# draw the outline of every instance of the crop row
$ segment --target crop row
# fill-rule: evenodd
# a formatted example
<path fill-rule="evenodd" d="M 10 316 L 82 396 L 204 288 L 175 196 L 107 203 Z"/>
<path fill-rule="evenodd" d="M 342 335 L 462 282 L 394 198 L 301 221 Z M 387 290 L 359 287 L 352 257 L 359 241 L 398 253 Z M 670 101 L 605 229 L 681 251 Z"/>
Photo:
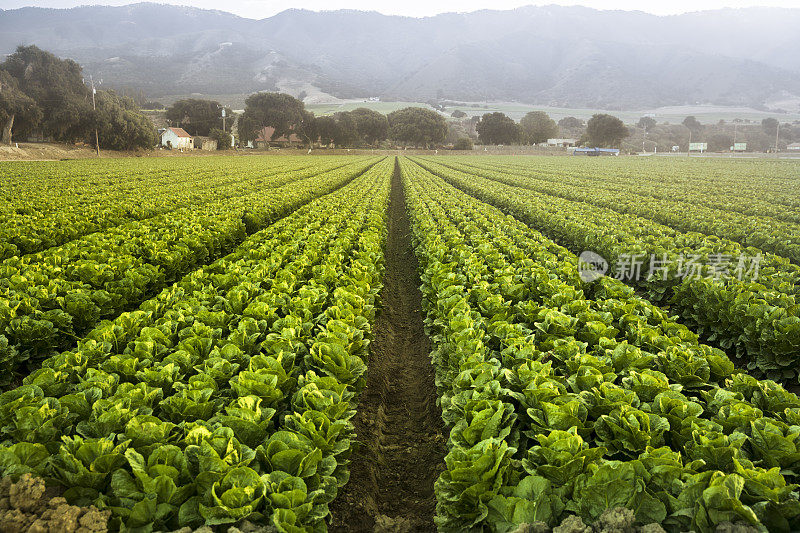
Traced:
<path fill-rule="evenodd" d="M 756 265 L 759 270 L 747 272 L 754 263 L 745 263 L 738 275 L 732 267 L 727 276 L 713 277 L 709 271 L 716 258 L 727 257 L 735 261 L 743 254 L 757 257 L 753 250 L 743 248 L 732 242 L 694 233 L 683 234 L 648 220 L 507 185 L 455 170 L 426 160 L 423 165 L 460 189 L 511 214 L 577 253 L 587 249 L 597 252 L 611 264 L 610 276 L 618 269 L 633 266 L 632 258 L 639 257 L 641 277 L 627 280 L 654 302 L 668 305 L 695 331 L 711 342 L 747 360 L 748 368 L 774 379 L 787 380 L 797 376 L 800 359 L 800 304 L 797 300 L 799 270 L 785 259 L 765 254 Z M 701 266 L 693 275 L 680 276 L 681 257 Z M 749 274 L 758 273 L 757 279 Z"/>
<path fill-rule="evenodd" d="M 740 214 L 774 218 L 781 221 L 800 222 L 800 197 L 794 190 L 798 164 L 791 161 L 744 160 L 728 161 L 723 160 L 626 158 L 597 160 L 553 158 L 536 158 L 534 165 L 531 158 L 483 158 L 479 159 L 461 158 L 459 162 L 477 168 L 490 168 L 557 183 L 585 184 L 590 181 L 595 187 L 624 194 L 634 194 L 671 201 L 675 200 Z"/>
<path fill-rule="evenodd" d="M 617 212 L 645 218 L 670 227 L 681 232 L 697 232 L 736 242 L 744 246 L 758 248 L 763 251 L 788 258 L 795 263 L 793 271 L 800 280 L 800 223 L 763 216 L 763 212 L 759 214 L 743 214 L 667 197 L 652 197 L 618 189 L 600 188 L 592 178 L 564 179 L 560 181 L 541 180 L 530 173 L 521 174 L 508 169 L 470 166 L 456 163 L 447 166 L 505 184 L 530 189 L 539 193 L 607 208 Z M 787 208 L 772 206 L 775 211 L 785 212 Z"/>
<path fill-rule="evenodd" d="M 0 382 L 8 383 L 19 365 L 32 358 L 39 359 L 55 351 L 65 349 L 102 319 L 113 317 L 136 306 L 185 274 L 225 254 L 241 243 L 248 234 L 259 230 L 322 194 L 329 193 L 347 183 L 375 163 L 376 159 L 362 160 L 270 189 L 252 188 L 247 194 L 212 202 L 196 208 L 184 208 L 139 222 L 134 222 L 99 232 L 37 254 L 7 259 L 0 266 Z"/>
<path fill-rule="evenodd" d="M 401 162 L 416 252 L 420 262 L 425 323 L 435 347 L 432 355 L 444 418 L 450 429 L 446 467 L 436 484 L 437 524 L 441 531 L 514 531 L 522 524 L 543 521 L 552 526 L 569 513 L 594 522 L 605 509 L 623 506 L 633 510 L 640 524 L 657 522 L 670 531 L 712 531 L 722 522 L 743 522 L 763 531 L 793 531 L 800 527 L 800 504 L 797 491 L 800 399 L 777 384 L 739 373 L 722 351 L 698 343 L 697 336 L 617 280 L 602 277 L 591 289 L 579 278 L 577 257 L 515 219 L 463 193 L 406 159 Z"/>
<path fill-rule="evenodd" d="M 382 277 L 386 210 L 391 161 L 385 160 L 336 192 L 315 201 L 246 240 L 234 253 L 190 274 L 136 310 L 96 327 L 74 350 L 51 357 L 18 388 L 0 395 L 0 466 L 5 476 L 33 472 L 63 484 L 70 503 L 91 504 L 114 511 L 111 525 L 131 532 L 232 523 L 245 519 L 275 526 L 280 531 L 324 531 L 329 502 L 348 478 L 355 396 L 362 388 L 375 301 Z"/>
<path fill-rule="evenodd" d="M 560 212 L 563 219 L 590 224 L 593 229 L 609 224 L 620 233 L 613 233 L 607 229 L 600 237 L 605 242 L 624 249 L 621 253 L 640 253 L 645 255 L 642 267 L 647 275 L 650 265 L 649 252 L 654 252 L 656 260 L 663 260 L 665 252 L 672 259 L 681 254 L 704 266 L 701 275 L 709 272 L 708 266 L 721 256 L 735 262 L 742 256 L 759 257 L 758 270 L 752 273 L 744 272 L 741 276 L 731 268 L 727 273 L 730 277 L 757 278 L 759 282 L 782 294 L 792 295 L 797 293 L 800 282 L 800 266 L 793 264 L 786 258 L 752 247 L 745 247 L 731 240 L 695 232 L 682 232 L 646 218 L 620 212 L 579 200 L 572 200 L 537 191 L 520 185 L 511 185 L 501 182 L 502 177 L 497 174 L 486 176 L 473 170 L 466 172 L 458 169 L 451 163 L 443 164 L 439 161 L 425 160 L 421 164 L 446 180 L 461 179 L 460 184 L 492 190 L 506 202 L 523 198 L 529 201 L 550 205 L 550 212 Z M 647 296 L 655 300 L 661 300 L 666 290 L 661 278 L 667 277 L 667 285 L 675 283 L 680 276 L 676 264 L 672 262 L 672 269 L 664 273 L 654 265 L 660 275 L 658 280 L 648 280 Z M 558 240 L 569 242 L 569 237 L 561 234 L 571 231 L 559 228 L 560 233 L 553 236 Z M 515 182 L 519 181 L 512 177 L 507 179 Z"/>
<path fill-rule="evenodd" d="M 55 167 L 40 163 L 35 167 L 9 165 L 4 167 L 3 192 L 0 198 L 0 217 L 4 220 L 0 232 L 0 259 L 39 252 L 91 233 L 136 220 L 142 220 L 188 206 L 197 206 L 216 200 L 246 194 L 259 186 L 274 187 L 344 165 L 340 160 L 319 161 L 313 165 L 289 158 L 258 165 L 243 166 L 227 160 L 227 168 L 210 165 L 182 167 L 146 164 L 136 161 L 129 161 L 88 165 L 84 162 Z M 88 166 L 94 173 L 86 175 L 80 171 Z"/>

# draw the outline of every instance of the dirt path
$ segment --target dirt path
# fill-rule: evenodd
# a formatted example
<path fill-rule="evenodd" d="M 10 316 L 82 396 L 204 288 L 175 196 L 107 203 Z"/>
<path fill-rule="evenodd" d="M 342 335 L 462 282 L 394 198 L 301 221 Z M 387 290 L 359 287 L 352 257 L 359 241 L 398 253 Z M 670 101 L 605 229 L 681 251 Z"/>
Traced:
<path fill-rule="evenodd" d="M 336 532 L 387 532 L 435 531 L 433 520 L 435 504 L 433 485 L 442 469 L 446 442 L 442 434 L 441 413 L 437 405 L 433 369 L 430 362 L 430 342 L 423 329 L 417 262 L 411 245 L 409 224 L 399 171 L 396 164 L 390 199 L 384 285 L 381 293 L 382 311 L 377 319 L 367 374 L 367 388 L 363 391 L 354 423 L 359 441 L 364 445 L 352 458 L 350 480 L 331 507 L 333 522 L 329 530 Z"/>

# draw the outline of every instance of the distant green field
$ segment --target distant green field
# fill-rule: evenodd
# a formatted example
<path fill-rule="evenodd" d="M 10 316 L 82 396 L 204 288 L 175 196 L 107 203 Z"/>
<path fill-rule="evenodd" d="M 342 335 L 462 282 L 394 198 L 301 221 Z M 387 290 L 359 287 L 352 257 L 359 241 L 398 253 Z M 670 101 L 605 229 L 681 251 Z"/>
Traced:
<path fill-rule="evenodd" d="M 618 117 L 628 124 L 637 122 L 639 118 L 645 115 L 653 115 L 658 122 L 680 123 L 687 115 L 694 115 L 701 123 L 715 123 L 720 120 L 731 121 L 736 118 L 756 122 L 768 117 L 778 118 L 782 122 L 792 122 L 800 120 L 800 113 L 788 113 L 784 114 L 765 112 L 749 108 L 740 108 L 713 106 L 678 106 L 644 110 L 607 110 L 587 108 L 568 108 L 533 105 L 509 102 L 477 103 L 462 103 L 446 107 L 445 111 L 447 115 L 458 109 L 470 116 L 499 111 L 518 121 L 528 112 L 537 110 L 546 112 L 556 121 L 568 116 L 572 116 L 586 120 L 596 113 L 608 113 Z M 328 115 L 341 111 L 350 111 L 362 106 L 386 114 L 405 107 L 414 106 L 432 108 L 427 103 L 401 101 L 397 102 L 383 102 L 360 101 L 354 102 L 319 104 L 307 104 L 306 108 L 318 115 Z M 247 95 L 240 94 L 230 95 L 218 95 L 193 94 L 189 95 L 175 95 L 158 98 L 164 105 L 169 105 L 182 98 L 206 98 L 216 100 L 235 109 L 243 109 Z"/>
<path fill-rule="evenodd" d="M 345 111 L 349 111 L 362 107 L 370 109 L 386 114 L 409 106 L 431 108 L 428 104 L 416 102 L 368 102 L 351 102 L 339 104 L 307 104 L 306 109 L 315 113 L 315 115 L 329 115 L 338 112 Z"/>
<path fill-rule="evenodd" d="M 664 122 L 679 123 L 688 115 L 694 115 L 701 123 L 715 123 L 722 119 L 727 121 L 731 121 L 736 118 L 758 122 L 767 117 L 774 117 L 783 122 L 792 122 L 800 119 L 800 113 L 791 113 L 783 114 L 763 112 L 754 109 L 742 108 L 728 108 L 716 106 L 681 106 L 644 110 L 621 111 L 584 108 L 565 108 L 512 103 L 466 103 L 445 108 L 448 115 L 457 109 L 471 116 L 497 111 L 502 112 L 514 119 L 518 120 L 531 111 L 544 111 L 557 121 L 564 117 L 571 116 L 582 119 L 587 119 L 597 113 L 607 113 L 618 117 L 626 123 L 635 123 L 644 115 L 652 115 L 660 123 Z"/>
<path fill-rule="evenodd" d="M 729 108 L 714 106 L 683 106 L 645 110 L 622 111 L 585 108 L 564 108 L 514 103 L 462 103 L 458 105 L 446 106 L 445 113 L 449 115 L 456 110 L 461 110 L 471 116 L 497 111 L 502 112 L 518 121 L 528 112 L 537 110 L 546 112 L 555 120 L 570 116 L 586 119 L 597 113 L 608 113 L 618 117 L 627 123 L 636 123 L 642 116 L 652 114 L 658 122 L 680 123 L 687 115 L 694 115 L 702 123 L 715 123 L 721 120 L 731 121 L 736 118 L 758 122 L 767 117 L 774 117 L 784 122 L 792 122 L 800 119 L 800 114 L 796 113 L 781 114 L 764 112 L 746 108 Z M 318 115 L 331 114 L 340 111 L 347 111 L 360 107 L 365 107 L 385 114 L 409 106 L 418 106 L 430 108 L 428 104 L 416 102 L 356 102 L 340 104 L 308 104 L 306 108 Z"/>

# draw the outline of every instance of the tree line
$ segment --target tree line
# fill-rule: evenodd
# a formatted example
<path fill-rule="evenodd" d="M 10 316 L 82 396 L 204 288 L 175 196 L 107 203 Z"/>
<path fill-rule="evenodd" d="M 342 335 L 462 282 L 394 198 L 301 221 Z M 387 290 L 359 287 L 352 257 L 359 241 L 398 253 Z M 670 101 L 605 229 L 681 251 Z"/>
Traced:
<path fill-rule="evenodd" d="M 420 107 L 408 107 L 385 115 L 365 107 L 318 117 L 306 109 L 302 101 L 288 94 L 263 92 L 250 95 L 246 100 L 244 113 L 237 117 L 232 110 L 216 101 L 192 98 L 177 101 L 165 110 L 166 118 L 171 125 L 181 127 L 194 136 L 206 136 L 216 139 L 219 149 L 229 148 L 232 131 L 237 120 L 240 143 L 259 140 L 269 142 L 284 138 L 297 138 L 301 144 L 346 147 L 377 147 L 395 145 L 428 148 L 450 145 L 457 149 L 471 149 L 473 139 L 485 145 L 540 144 L 558 136 L 576 138 L 578 144 L 587 146 L 670 150 L 674 145 L 686 150 L 689 140 L 707 143 L 710 151 L 728 150 L 735 142 L 747 142 L 750 150 L 774 149 L 777 138 L 780 148 L 800 139 L 800 125 L 780 124 L 775 118 L 764 119 L 760 125 L 742 121 L 702 125 L 695 117 L 687 117 L 681 124 L 657 123 L 653 117 L 642 117 L 637 124 L 628 127 L 618 118 L 605 113 L 595 114 L 587 122 L 573 117 L 562 118 L 557 124 L 545 111 L 531 111 L 517 123 L 502 112 L 495 112 L 469 117 L 461 110 L 453 111 L 450 121 L 446 120 L 443 106 L 438 106 L 439 111 Z M 118 150 L 150 149 L 159 143 L 155 126 L 140 110 L 139 104 L 148 109 L 163 108 L 158 102 L 146 102 L 144 94 L 121 94 L 112 90 L 97 90 L 93 104 L 92 91 L 85 82 L 80 64 L 68 59 L 62 59 L 35 46 L 20 46 L 0 64 L 0 142 L 7 144 L 34 136 L 65 142 L 85 142 L 93 145 L 98 137 L 103 148 Z M 264 139 L 268 128 L 272 128 L 270 139 Z"/>
<path fill-rule="evenodd" d="M 104 149 L 127 150 L 153 147 L 157 141 L 157 134 L 151 121 L 141 113 L 134 101 L 111 90 L 100 90 L 96 92 L 93 105 L 92 91 L 85 82 L 80 65 L 72 60 L 60 58 L 35 46 L 21 46 L 0 65 L 0 142 L 10 144 L 13 139 L 25 139 L 36 134 L 62 142 L 85 142 L 93 145 L 98 137 Z"/>
<path fill-rule="evenodd" d="M 447 134 L 447 123 L 445 117 L 433 110 L 417 107 L 409 107 L 392 112 L 387 115 L 365 108 L 359 108 L 318 117 L 306 110 L 303 102 L 287 94 L 277 93 L 255 93 L 245 100 L 246 107 L 237 124 L 241 142 L 255 141 L 266 128 L 274 128 L 271 138 L 264 141 L 274 140 L 294 134 L 306 145 L 316 144 L 355 147 L 378 147 L 386 140 L 402 145 L 430 148 L 442 144 Z"/>
<path fill-rule="evenodd" d="M 587 122 L 574 117 L 566 117 L 556 122 L 545 113 L 540 111 L 529 112 L 518 123 L 501 112 L 488 113 L 467 119 L 464 111 L 456 110 L 450 115 L 462 125 L 474 128 L 477 139 L 483 145 L 535 145 L 560 136 L 576 139 L 576 144 L 585 146 L 622 148 L 627 151 L 670 151 L 676 147 L 683 151 L 687 150 L 690 141 L 706 143 L 709 151 L 729 151 L 737 142 L 746 143 L 749 151 L 771 151 L 777 147 L 781 151 L 789 144 L 800 141 L 800 122 L 780 124 L 776 118 L 765 118 L 759 122 L 743 119 L 704 124 L 694 116 L 688 116 L 680 123 L 658 122 L 651 116 L 641 117 L 637 123 L 627 126 L 619 118 L 603 113 L 593 115 Z"/>
<path fill-rule="evenodd" d="M 244 112 L 236 119 L 239 139 L 242 144 L 259 141 L 268 143 L 289 139 L 306 146 L 319 145 L 325 146 L 378 148 L 387 141 L 401 145 L 430 148 L 444 143 L 448 128 L 445 117 L 433 110 L 417 107 L 408 107 L 386 115 L 367 108 L 359 108 L 330 115 L 316 116 L 306 109 L 302 101 L 288 94 L 280 93 L 261 92 L 250 95 L 246 100 Z M 187 99 L 176 102 L 166 109 L 166 117 L 171 124 L 182 128 L 192 135 L 207 135 L 213 138 L 231 131 L 233 120 L 229 120 L 223 132 L 220 114 L 221 105 L 216 101 L 193 99 Z M 231 118 L 232 112 L 227 109 L 226 115 Z"/>
<path fill-rule="evenodd" d="M 600 147 L 619 147 L 621 143 L 629 134 L 629 130 L 620 119 L 608 114 L 595 114 L 586 123 L 573 117 L 567 117 L 556 123 L 547 113 L 540 111 L 533 111 L 528 113 L 517 123 L 502 112 L 484 113 L 477 122 L 476 129 L 479 143 L 489 145 L 510 145 L 515 144 L 534 145 L 546 142 L 550 139 L 559 137 L 562 130 L 575 134 L 575 130 L 581 130 L 578 144 Z"/>
<path fill-rule="evenodd" d="M 780 123 L 776 118 L 766 118 L 760 121 L 737 119 L 730 121 L 722 119 L 715 123 L 702 124 L 695 116 L 688 116 L 679 124 L 657 123 L 649 117 L 643 117 L 637 125 L 638 134 L 631 136 L 635 138 L 639 135 L 660 146 L 672 144 L 684 147 L 689 141 L 706 143 L 709 152 L 728 151 L 736 143 L 746 143 L 748 151 L 772 151 L 776 149 L 782 150 L 789 144 L 800 140 L 800 123 Z"/>
<path fill-rule="evenodd" d="M 404 146 L 431 148 L 447 143 L 458 149 L 472 149 L 472 138 L 460 122 L 448 122 L 443 114 L 433 110 L 419 107 L 407 107 L 385 115 L 365 107 L 318 117 L 305 109 L 303 102 L 287 94 L 273 93 L 256 93 L 247 98 L 245 111 L 239 120 L 239 135 L 242 142 L 255 141 L 267 126 L 275 129 L 270 139 L 274 140 L 294 134 L 306 145 L 317 143 L 324 145 L 377 147 L 385 140 Z M 518 124 L 501 112 L 489 113 L 465 121 L 473 125 L 481 144 L 538 144 L 558 136 L 561 129 L 584 128 L 584 122 L 570 116 L 557 123 L 544 112 L 536 111 L 526 114 Z M 618 146 L 629 132 L 620 119 L 606 114 L 597 114 L 586 123 L 581 142 L 595 146 Z M 466 114 L 457 110 L 452 116 L 456 119 L 464 119 Z"/>
<path fill-rule="evenodd" d="M 6 144 L 35 137 L 69 143 L 84 142 L 93 146 L 98 138 L 102 148 L 116 150 L 151 149 L 159 143 L 155 125 L 140 110 L 135 99 L 110 90 L 94 90 L 86 84 L 81 66 L 73 60 L 60 58 L 35 46 L 20 46 L 0 64 L 0 142 Z M 306 110 L 302 101 L 287 94 L 275 93 L 256 93 L 247 98 L 245 112 L 237 119 L 240 142 L 255 141 L 268 128 L 274 128 L 270 141 L 294 134 L 305 144 L 376 147 L 388 140 L 407 146 L 434 147 L 445 141 L 448 124 L 442 115 L 430 109 L 411 107 L 385 115 L 365 108 L 318 117 Z M 177 101 L 166 109 L 166 118 L 171 125 L 181 127 L 194 136 L 208 136 L 217 140 L 219 148 L 230 147 L 230 134 L 237 118 L 231 109 L 211 100 L 189 98 Z M 139 97 L 145 107 L 159 107 Z"/>

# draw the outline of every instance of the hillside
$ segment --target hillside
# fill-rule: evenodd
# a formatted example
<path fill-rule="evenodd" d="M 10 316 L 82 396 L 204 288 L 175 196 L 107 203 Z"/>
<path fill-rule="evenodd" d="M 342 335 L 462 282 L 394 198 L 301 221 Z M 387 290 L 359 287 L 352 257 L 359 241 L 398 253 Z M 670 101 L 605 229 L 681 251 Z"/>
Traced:
<path fill-rule="evenodd" d="M 63 10 L 34 8 L 0 11 L 0 53 L 10 53 L 18 44 L 33 44 L 77 60 L 109 86 L 142 88 L 150 95 L 201 93 L 228 94 L 281 88 L 299 93 L 305 86 L 343 98 L 371 96 L 414 101 L 444 98 L 459 100 L 503 100 L 555 106 L 622 108 L 699 104 L 762 106 L 769 101 L 790 101 L 800 96 L 800 9 L 757 8 L 700 12 L 663 18 L 641 12 L 601 11 L 579 7 L 528 7 L 507 11 L 482 11 L 417 19 L 354 11 L 313 12 L 293 9 L 264 20 L 245 19 L 225 12 L 151 4 L 136 4 L 123 7 L 83 7 Z"/>

